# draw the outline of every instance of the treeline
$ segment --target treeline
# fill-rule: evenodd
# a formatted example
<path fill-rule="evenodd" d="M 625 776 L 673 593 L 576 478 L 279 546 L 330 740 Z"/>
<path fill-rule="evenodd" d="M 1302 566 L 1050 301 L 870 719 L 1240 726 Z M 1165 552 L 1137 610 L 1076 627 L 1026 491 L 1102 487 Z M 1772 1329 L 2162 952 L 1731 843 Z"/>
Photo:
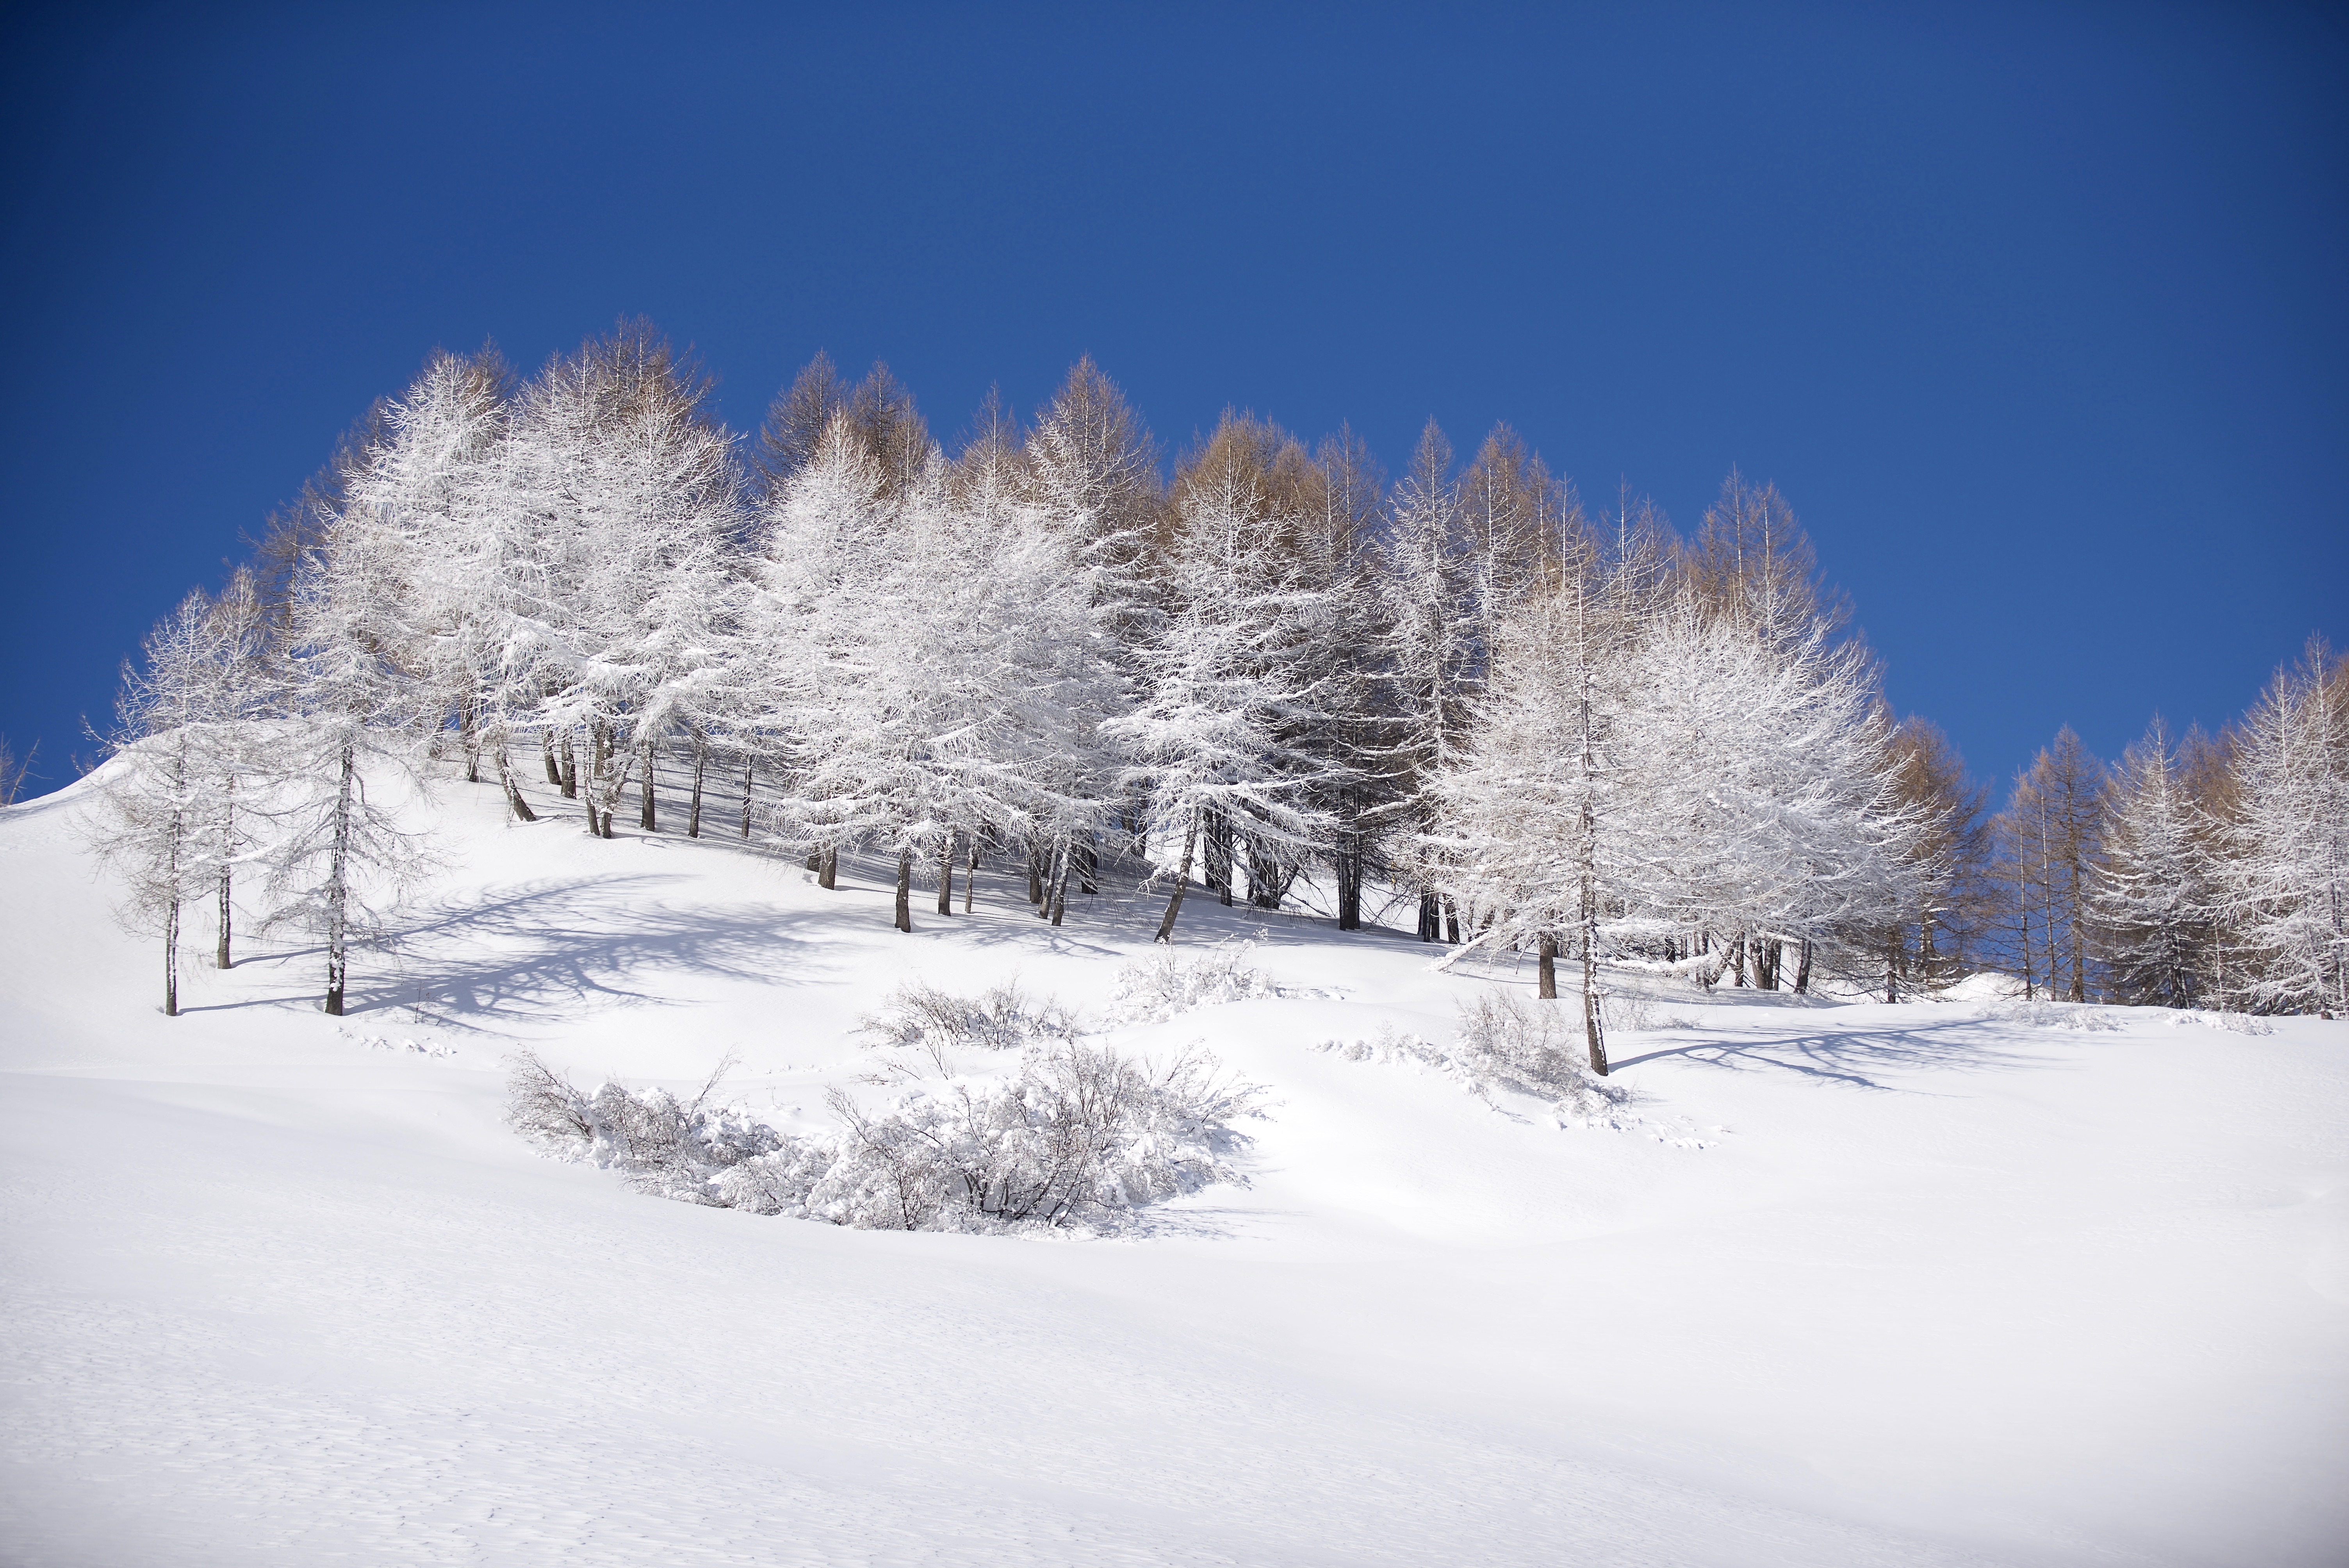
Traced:
<path fill-rule="evenodd" d="M 2297 662 L 2277 672 L 2246 715 L 2215 737 L 2195 730 L 2178 739 L 2158 717 L 2115 765 L 2094 757 L 2068 727 L 2015 779 L 2008 806 L 1991 823 L 1985 923 L 1995 925 L 1999 952 L 2030 988 L 2050 997 L 2275 1013 L 2349 1011 L 2349 661 L 2313 638 Z"/>
<path fill-rule="evenodd" d="M 895 861 L 897 925 L 910 930 L 916 882 L 935 884 L 940 913 L 982 845 L 1026 860 L 1031 902 L 1055 923 L 1105 853 L 1150 856 L 1167 880 L 1158 936 L 1171 940 L 1187 887 L 1272 910 L 1313 883 L 1350 930 L 1400 898 L 1425 941 L 1537 952 L 1546 995 L 1563 955 L 1581 977 L 1592 1065 L 1603 1069 L 1599 963 L 1801 991 L 1822 973 L 1887 988 L 1940 982 L 2005 944 L 2033 954 L 2021 881 L 2013 920 L 1998 908 L 1980 795 L 1939 733 L 1887 711 L 1878 675 L 1781 497 L 1733 476 L 1690 539 L 1630 503 L 1598 519 L 1504 426 L 1462 466 L 1433 424 L 1394 485 L 1348 430 L 1310 448 L 1273 423 L 1233 412 L 1173 464 L 1116 388 L 1088 360 L 1024 427 L 992 397 L 949 454 L 885 366 L 851 387 L 819 356 L 746 441 L 717 424 L 698 369 L 638 325 L 518 380 L 494 355 L 440 356 L 353 436 L 216 602 L 196 594 L 159 629 L 128 686 L 105 850 L 133 869 L 134 903 L 174 933 L 182 903 L 217 899 L 224 964 L 232 875 L 261 869 L 274 904 L 326 934 L 329 1011 L 340 1011 L 347 945 L 371 923 L 358 890 L 393 885 L 419 853 L 368 790 L 436 748 L 531 818 L 522 779 L 539 774 L 605 838 L 624 809 L 649 830 L 666 807 L 698 833 L 712 792 L 740 802 L 740 831 L 833 880 L 852 847 Z"/>

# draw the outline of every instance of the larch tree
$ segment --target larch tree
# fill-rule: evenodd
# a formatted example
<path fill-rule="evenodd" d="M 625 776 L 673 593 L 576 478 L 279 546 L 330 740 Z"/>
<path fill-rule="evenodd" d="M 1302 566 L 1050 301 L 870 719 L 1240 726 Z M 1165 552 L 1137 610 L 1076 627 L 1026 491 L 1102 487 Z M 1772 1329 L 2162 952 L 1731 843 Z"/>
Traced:
<path fill-rule="evenodd" d="M 2158 716 L 2142 739 L 2127 748 L 2110 777 L 2102 854 L 2092 873 L 2089 904 L 2102 958 L 2115 999 L 2127 1004 L 2185 1007 L 2196 1006 L 2207 989 L 2215 890 L 2208 848 L 2192 796 L 2179 775 L 2178 755 Z"/>
<path fill-rule="evenodd" d="M 2343 665 L 2320 640 L 2312 639 L 2297 665 L 2277 672 L 2233 736 L 2234 811 L 2221 839 L 2226 853 L 2217 874 L 2230 950 L 2237 960 L 2230 991 L 2246 1007 L 2261 1012 L 2349 1011 L 2349 689 Z"/>

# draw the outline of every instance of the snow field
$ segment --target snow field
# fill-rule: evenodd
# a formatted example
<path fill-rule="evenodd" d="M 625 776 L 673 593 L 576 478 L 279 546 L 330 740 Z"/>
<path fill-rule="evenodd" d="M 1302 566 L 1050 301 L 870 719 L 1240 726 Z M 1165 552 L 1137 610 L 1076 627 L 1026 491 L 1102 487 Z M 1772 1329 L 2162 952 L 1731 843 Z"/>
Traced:
<path fill-rule="evenodd" d="M 1163 1057 L 1195 1039 L 1270 1094 L 1270 1117 L 1247 1125 L 1249 1180 L 1164 1203 L 1126 1240 L 1073 1241 L 860 1232 L 647 1199 L 606 1172 L 543 1159 L 502 1125 L 504 1055 L 525 1045 L 589 1086 L 604 1074 L 687 1091 L 730 1048 L 743 1057 L 729 1097 L 801 1131 L 829 1127 L 823 1096 L 867 1065 L 848 1030 L 903 980 L 970 993 L 1006 978 L 1101 1017 L 1121 965 L 1145 955 L 1154 902 L 1113 890 L 1045 928 L 1005 877 L 982 875 L 978 913 L 892 933 L 880 866 L 846 866 L 837 893 L 722 840 L 587 839 L 567 815 L 507 827 L 494 789 L 450 785 L 430 807 L 449 865 L 410 912 L 402 952 L 356 962 L 350 1017 L 320 1016 L 314 949 L 253 949 L 234 971 L 184 970 L 181 1019 L 159 1016 L 153 944 L 120 936 L 67 823 L 79 790 L 0 812 L 0 1190 L 6 1203 L 0 1557 L 13 1563 L 2313 1563 L 2335 1561 L 2349 1519 L 2336 1475 L 2349 1446 L 2349 1026 L 2282 1018 L 2266 1036 L 2103 1008 L 2109 1028 L 2049 1027 L 1995 1001 L 1803 1006 L 1690 991 L 1615 1039 L 1622 1126 L 1588 1125 L 1506 1092 L 1485 1104 L 1437 1066 L 1316 1048 L 1402 1034 L 1448 1043 L 1485 973 L 1436 974 L 1415 941 L 1185 903 L 1182 952 L 1246 936 L 1272 994 L 1119 1027 L 1119 1048 Z"/>

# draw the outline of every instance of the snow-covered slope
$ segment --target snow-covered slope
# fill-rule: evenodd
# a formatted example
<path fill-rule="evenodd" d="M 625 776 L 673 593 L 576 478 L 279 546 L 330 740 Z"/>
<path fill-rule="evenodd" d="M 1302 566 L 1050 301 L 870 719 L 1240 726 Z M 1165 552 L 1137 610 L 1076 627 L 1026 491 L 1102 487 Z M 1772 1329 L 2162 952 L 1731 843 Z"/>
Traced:
<path fill-rule="evenodd" d="M 1278 995 L 1203 1008 L 1118 1037 L 1154 1052 L 1200 1039 L 1275 1101 L 1246 1159 L 1253 1179 L 1167 1204 L 1136 1237 L 1071 1241 L 857 1232 L 640 1197 L 605 1171 L 542 1159 L 502 1125 L 502 1056 L 524 1044 L 580 1077 L 685 1083 L 740 1050 L 731 1095 L 792 1127 L 822 1125 L 823 1088 L 857 1070 L 848 1027 L 901 978 L 966 991 L 1004 977 L 1098 1011 L 1155 910 L 1107 892 L 1046 929 L 1004 878 L 982 876 L 979 911 L 895 934 L 872 866 L 831 892 L 724 840 L 587 839 L 567 815 L 507 827 L 494 789 L 450 785 L 434 808 L 447 857 L 397 958 L 364 957 L 347 1019 L 319 1015 L 316 952 L 287 944 L 187 981 L 185 1016 L 160 1017 L 153 946 L 120 935 L 69 829 L 78 790 L 0 813 L 0 1147 L 6 1207 L 0 1558 L 10 1563 L 2275 1563 L 2335 1562 L 2349 1539 L 2348 1025 L 2289 1019 L 2263 1036 L 2116 1010 L 2117 1028 L 2065 1028 L 1984 1002 L 1886 1006 L 1671 1000 L 1616 1042 L 1618 1078 L 1641 1095 L 1619 1127 L 1561 1126 L 1529 1101 L 1486 1106 L 1441 1073 L 1313 1048 L 1394 1028 L 1446 1039 L 1462 998 L 1527 976 L 1434 972 L 1416 942 L 1185 904 L 1185 942 L 1247 934 Z"/>

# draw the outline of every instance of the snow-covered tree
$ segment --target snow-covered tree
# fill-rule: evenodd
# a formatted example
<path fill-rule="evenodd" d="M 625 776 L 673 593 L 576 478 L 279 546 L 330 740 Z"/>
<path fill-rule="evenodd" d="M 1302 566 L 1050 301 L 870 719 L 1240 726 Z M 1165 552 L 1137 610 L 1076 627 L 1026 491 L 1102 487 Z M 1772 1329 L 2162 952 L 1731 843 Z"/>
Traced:
<path fill-rule="evenodd" d="M 296 577 L 288 630 L 288 721 L 273 777 L 268 871 L 274 923 L 294 923 L 322 935 L 326 957 L 326 1013 L 344 1013 L 350 948 L 381 934 L 383 909 L 429 863 L 422 839 L 398 820 L 401 796 L 423 791 L 422 759 L 439 715 L 430 686 L 410 656 L 426 640 L 409 583 L 404 531 L 361 499 L 375 487 L 370 467 L 391 453 L 380 436 L 353 449 L 344 483 L 317 490 L 316 542 Z"/>
<path fill-rule="evenodd" d="M 2218 873 L 2229 960 L 2229 991 L 2251 1009 L 2270 1012 L 2349 1010 L 2349 689 L 2343 663 L 2313 638 L 2297 665 L 2278 671 L 2234 735 L 2235 811 L 2221 838 L 2226 853 Z"/>
<path fill-rule="evenodd" d="M 1299 656 L 1303 636 L 1319 605 L 1320 592 L 1306 583 L 1293 549 L 1302 520 L 1279 511 L 1250 454 L 1254 438 L 1229 417 L 1181 486 L 1165 575 L 1167 607 L 1158 634 L 1140 656 L 1143 687 L 1134 708 L 1104 727 L 1129 758 L 1127 776 L 1158 832 L 1183 844 L 1174 888 L 1156 938 L 1169 943 L 1200 841 L 1209 841 L 1209 880 L 1228 902 L 1234 845 L 1247 841 L 1273 853 L 1299 857 L 1314 852 L 1326 840 L 1329 820 L 1310 800 L 1319 776 L 1314 758 L 1284 738 L 1318 715 L 1320 694 L 1309 664 Z"/>
<path fill-rule="evenodd" d="M 2157 717 L 2145 737 L 2128 748 L 2109 779 L 2102 855 L 2092 871 L 2089 909 L 2106 975 L 2116 999 L 2130 1004 L 2184 1007 L 2198 1005 L 2207 987 L 2214 896 L 2208 841 L 2164 723 Z"/>
<path fill-rule="evenodd" d="M 1419 887 L 1419 939 L 1442 939 L 1441 867 L 1428 860 L 1435 814 L 1434 783 L 1453 766 L 1464 727 L 1476 665 L 1476 628 L 1467 609 L 1470 573 L 1464 558 L 1457 491 L 1450 477 L 1452 449 L 1433 419 L 1422 432 L 1409 469 L 1393 495 L 1381 576 L 1392 711 L 1385 755 L 1394 791 L 1386 810 L 1400 844 L 1399 869 Z"/>

